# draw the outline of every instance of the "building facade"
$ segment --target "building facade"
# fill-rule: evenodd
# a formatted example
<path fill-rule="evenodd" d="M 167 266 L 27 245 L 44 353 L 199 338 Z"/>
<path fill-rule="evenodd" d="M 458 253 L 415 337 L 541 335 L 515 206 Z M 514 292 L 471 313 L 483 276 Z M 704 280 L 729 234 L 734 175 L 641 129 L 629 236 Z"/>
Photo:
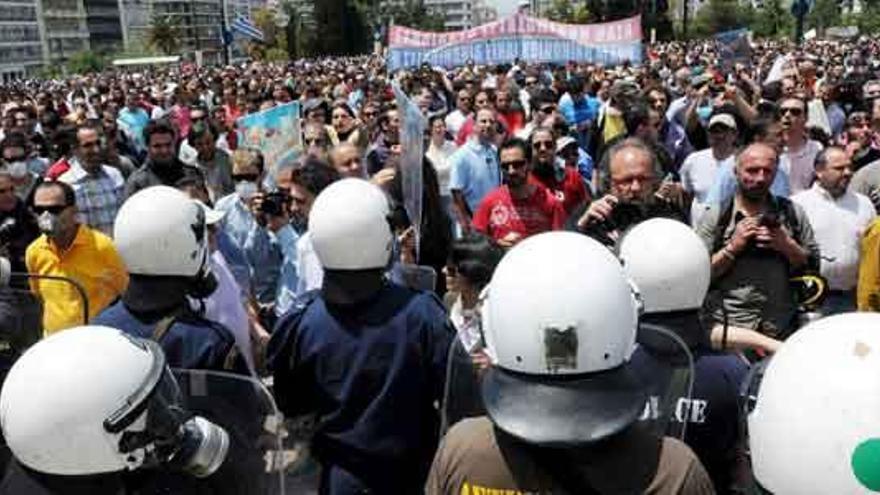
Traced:
<path fill-rule="evenodd" d="M 90 34 L 88 30 L 87 17 L 84 0 L 40 0 L 41 6 L 41 29 L 43 45 L 43 59 L 48 66 L 66 62 L 73 53 L 90 50 Z"/>
<path fill-rule="evenodd" d="M 474 20 L 473 5 L 476 2 L 472 0 L 424 0 L 425 7 L 441 13 L 445 16 L 444 28 L 448 31 L 452 31 L 472 28 L 475 24 Z"/>
<path fill-rule="evenodd" d="M 37 0 L 0 0 L 0 12 L 4 12 L 0 19 L 0 83 L 22 78 L 34 73 L 42 66 L 43 58 L 43 48 Z"/>

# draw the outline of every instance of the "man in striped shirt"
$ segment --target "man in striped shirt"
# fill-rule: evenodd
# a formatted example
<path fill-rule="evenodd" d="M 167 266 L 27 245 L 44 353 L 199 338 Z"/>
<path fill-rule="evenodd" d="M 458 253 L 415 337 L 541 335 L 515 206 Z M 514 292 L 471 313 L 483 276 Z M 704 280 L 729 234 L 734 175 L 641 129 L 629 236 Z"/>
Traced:
<path fill-rule="evenodd" d="M 71 162 L 71 168 L 59 177 L 60 181 L 70 184 L 75 192 L 81 222 L 112 237 L 114 221 L 123 198 L 124 179 L 116 168 L 101 164 L 101 143 L 98 130 L 89 124 L 78 127 L 76 135 L 75 157 Z"/>

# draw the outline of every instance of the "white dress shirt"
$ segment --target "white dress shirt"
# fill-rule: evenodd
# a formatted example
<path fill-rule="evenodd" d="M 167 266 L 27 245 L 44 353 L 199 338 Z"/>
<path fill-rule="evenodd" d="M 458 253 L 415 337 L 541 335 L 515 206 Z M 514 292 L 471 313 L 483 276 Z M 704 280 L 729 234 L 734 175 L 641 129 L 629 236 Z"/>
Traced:
<path fill-rule="evenodd" d="M 820 264 L 821 275 L 826 278 L 832 290 L 851 290 L 856 287 L 858 278 L 860 243 L 863 234 L 876 215 L 874 208 L 869 199 L 861 194 L 848 192 L 835 199 L 817 182 L 811 188 L 794 195 L 791 199 L 803 208 L 812 227 L 816 241 L 819 245 L 822 258 Z"/>
<path fill-rule="evenodd" d="M 824 148 L 819 142 L 808 139 L 803 146 L 797 152 L 792 152 L 786 147 L 779 160 L 779 167 L 787 173 L 790 181 L 790 190 L 792 194 L 809 189 L 815 176 L 815 159 L 819 152 Z"/>

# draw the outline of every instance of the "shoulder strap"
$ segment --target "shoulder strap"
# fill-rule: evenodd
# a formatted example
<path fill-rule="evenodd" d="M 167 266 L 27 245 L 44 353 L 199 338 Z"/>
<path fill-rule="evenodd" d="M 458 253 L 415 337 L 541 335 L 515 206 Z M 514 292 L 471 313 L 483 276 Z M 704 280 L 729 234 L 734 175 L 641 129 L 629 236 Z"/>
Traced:
<path fill-rule="evenodd" d="M 167 332 L 176 321 L 180 315 L 179 311 L 162 318 L 155 324 L 151 337 L 151 339 L 157 342 L 161 342 L 162 339 Z"/>
<path fill-rule="evenodd" d="M 734 207 L 734 200 L 732 198 L 721 206 L 721 211 L 715 228 L 713 242 L 713 247 L 711 255 L 720 250 L 723 245 L 724 235 L 727 229 L 727 227 L 733 217 Z"/>

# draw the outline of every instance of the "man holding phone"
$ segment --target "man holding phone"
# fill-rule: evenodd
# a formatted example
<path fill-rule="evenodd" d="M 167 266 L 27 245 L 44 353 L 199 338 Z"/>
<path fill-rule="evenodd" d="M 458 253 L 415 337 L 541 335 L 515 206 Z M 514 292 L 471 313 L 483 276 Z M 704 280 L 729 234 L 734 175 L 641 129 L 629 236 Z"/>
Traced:
<path fill-rule="evenodd" d="M 796 309 L 794 295 L 789 284 L 790 278 L 803 271 L 817 271 L 819 267 L 819 248 L 804 210 L 798 205 L 784 198 L 773 196 L 769 191 L 778 167 L 777 151 L 766 143 L 756 143 L 747 147 L 737 156 L 735 168 L 737 187 L 733 200 L 722 205 L 711 205 L 700 218 L 695 229 L 710 251 L 713 283 L 706 304 L 712 318 L 718 322 L 756 330 L 771 337 L 782 339 L 791 332 Z"/>
<path fill-rule="evenodd" d="M 608 161 L 607 173 L 601 178 L 601 188 L 608 192 L 604 196 L 574 211 L 570 217 L 567 229 L 583 233 L 608 246 L 613 246 L 624 231 L 645 219 L 658 217 L 670 218 L 687 223 L 687 214 L 673 199 L 674 189 L 671 176 L 661 180 L 660 171 L 654 151 L 639 138 L 627 138 L 612 146 L 607 153 Z"/>

